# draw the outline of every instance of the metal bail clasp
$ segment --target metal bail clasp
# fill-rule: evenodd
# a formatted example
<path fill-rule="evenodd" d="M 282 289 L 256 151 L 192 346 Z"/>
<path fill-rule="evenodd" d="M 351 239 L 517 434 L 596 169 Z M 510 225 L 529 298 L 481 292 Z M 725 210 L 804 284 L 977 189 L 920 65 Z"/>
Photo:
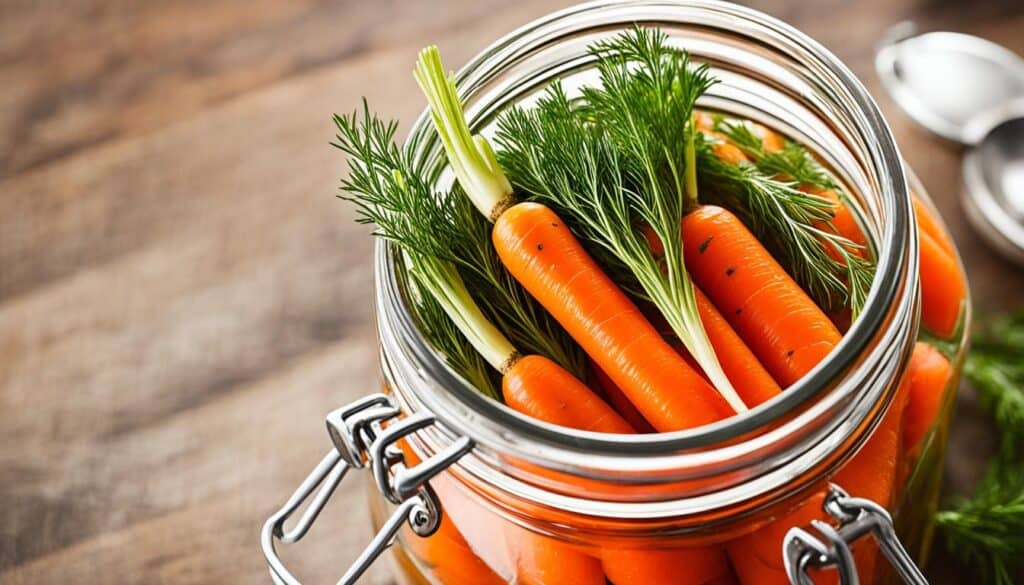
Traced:
<path fill-rule="evenodd" d="M 822 568 L 833 567 L 838 571 L 841 585 L 859 585 L 859 579 L 850 547 L 854 541 L 868 533 L 873 534 L 881 550 L 905 583 L 912 585 L 928 585 L 927 581 L 897 537 L 890 514 L 881 505 L 867 499 L 851 497 L 838 486 L 832 484 L 823 505 L 825 511 L 839 522 L 837 528 L 826 522 L 812 521 L 812 527 L 820 534 L 820 538 L 799 527 L 791 528 L 786 534 L 783 545 L 783 554 L 787 576 L 793 585 L 814 585 L 807 571 L 811 567 Z"/>
<path fill-rule="evenodd" d="M 397 508 L 339 581 L 339 585 L 352 585 L 394 540 L 402 525 L 407 521 L 415 533 L 422 537 L 431 536 L 441 524 L 441 508 L 436 496 L 427 482 L 473 448 L 473 444 L 467 437 L 460 438 L 439 453 L 412 467 L 406 467 L 404 455 L 395 443 L 405 436 L 434 424 L 436 419 L 430 413 L 421 413 L 395 422 L 400 411 L 391 398 L 383 394 L 374 394 L 352 403 L 329 414 L 325 420 L 334 447 L 320 462 L 281 508 L 266 521 L 261 532 L 261 544 L 273 581 L 279 585 L 301 585 L 300 581 L 285 567 L 275 549 L 275 540 L 292 544 L 304 537 L 349 469 L 370 466 L 378 488 Z M 283 524 L 312 496 L 311 501 L 293 528 L 287 530 Z"/>

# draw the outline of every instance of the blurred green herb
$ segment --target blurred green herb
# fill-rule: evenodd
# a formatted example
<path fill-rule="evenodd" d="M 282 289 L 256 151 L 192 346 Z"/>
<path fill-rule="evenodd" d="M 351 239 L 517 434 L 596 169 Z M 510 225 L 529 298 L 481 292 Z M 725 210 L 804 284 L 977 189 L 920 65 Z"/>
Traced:
<path fill-rule="evenodd" d="M 935 518 L 951 553 L 979 572 L 978 582 L 1011 585 L 1024 567 L 1024 460 L 1020 448 L 1024 435 L 1024 311 L 994 322 L 983 328 L 973 339 L 973 347 L 965 362 L 964 374 L 977 390 L 983 408 L 994 417 L 999 434 L 1000 449 L 976 487 L 973 497 L 955 499 L 950 509 L 938 512 Z"/>
<path fill-rule="evenodd" d="M 1005 455 L 1014 460 L 1022 459 L 1021 447 L 1024 443 L 1024 311 L 1017 314 L 995 321 L 974 336 L 972 348 L 964 367 L 964 374 L 977 391 L 982 405 L 994 417 L 1001 436 L 1000 443 Z"/>

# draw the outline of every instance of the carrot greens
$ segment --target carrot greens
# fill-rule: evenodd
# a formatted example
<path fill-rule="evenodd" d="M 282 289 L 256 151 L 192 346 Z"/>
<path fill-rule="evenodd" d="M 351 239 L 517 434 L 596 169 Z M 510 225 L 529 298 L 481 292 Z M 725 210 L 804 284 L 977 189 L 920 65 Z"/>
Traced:
<path fill-rule="evenodd" d="M 360 222 L 376 224 L 375 234 L 396 243 L 402 250 L 408 273 L 421 294 L 417 316 L 429 338 L 447 357 L 451 366 L 481 389 L 495 395 L 492 384 L 484 382 L 479 360 L 473 358 L 466 342 L 492 367 L 503 372 L 519 354 L 516 347 L 550 357 L 575 374 L 583 370 L 581 353 L 542 309 L 509 277 L 486 244 L 477 240 L 479 225 L 464 221 L 468 213 L 460 207 L 460 193 L 435 191 L 425 171 L 413 155 L 419 144 L 411 143 L 402 148 L 395 144 L 396 122 L 384 122 L 371 114 L 365 102 L 362 113 L 334 117 L 338 131 L 334 145 L 348 155 L 349 177 L 342 182 L 342 198 L 355 204 Z"/>
<path fill-rule="evenodd" d="M 705 67 L 692 67 L 685 52 L 669 47 L 665 34 L 638 27 L 607 42 L 595 44 L 591 50 L 596 62 L 602 85 L 584 89 L 581 102 L 572 103 L 557 82 L 531 110 L 514 107 L 498 120 L 499 163 L 508 170 L 515 187 L 550 206 L 573 225 L 578 236 L 606 252 L 599 257 L 615 257 L 613 274 L 626 269 L 639 284 L 647 298 L 654 303 L 720 393 L 738 413 L 748 409 L 722 370 L 699 316 L 693 285 L 683 261 L 680 221 L 690 202 L 685 184 L 687 137 L 693 130 L 685 130 L 697 98 L 713 83 Z M 641 223 L 650 227 L 664 246 L 664 256 L 656 259 L 644 234 L 637 228 Z"/>
<path fill-rule="evenodd" d="M 485 137 L 473 135 L 468 127 L 456 89 L 453 74 L 446 75 L 439 51 L 435 45 L 422 50 L 413 73 L 428 101 L 434 125 L 442 141 L 454 174 L 467 195 L 485 217 L 493 221 L 511 202 L 514 194 L 510 183 L 504 172 L 498 165 L 491 147 Z"/>

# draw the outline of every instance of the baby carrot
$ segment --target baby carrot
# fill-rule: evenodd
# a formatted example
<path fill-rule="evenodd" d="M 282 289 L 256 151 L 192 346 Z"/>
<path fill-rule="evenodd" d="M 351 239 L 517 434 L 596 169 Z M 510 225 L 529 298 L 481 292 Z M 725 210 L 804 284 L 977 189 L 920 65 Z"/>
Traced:
<path fill-rule="evenodd" d="M 952 368 L 947 358 L 934 347 L 924 342 L 917 342 L 906 373 L 909 380 L 909 392 L 908 403 L 903 416 L 903 452 L 910 452 L 916 449 L 939 415 L 945 388 L 950 378 Z"/>
<path fill-rule="evenodd" d="M 614 409 L 639 433 L 652 433 L 656 431 L 641 414 L 624 393 L 598 365 L 592 363 L 592 377 L 597 387 L 603 394 L 609 405 Z"/>
<path fill-rule="evenodd" d="M 785 139 L 778 133 L 763 125 L 752 122 L 746 122 L 746 124 L 753 134 L 761 140 L 763 149 L 767 154 L 776 153 L 782 151 L 785 147 Z"/>
<path fill-rule="evenodd" d="M 837 473 L 833 481 L 852 496 L 866 498 L 888 508 L 895 499 L 897 464 L 900 453 L 901 423 L 910 393 L 908 384 L 902 383 L 881 422 L 861 449 Z M 828 520 L 822 508 L 825 491 L 817 493 L 795 510 L 759 529 L 727 545 L 730 560 L 743 585 L 788 585 L 782 555 L 784 537 L 789 528 L 796 526 L 807 527 L 812 520 Z M 878 556 L 877 545 L 872 541 L 863 541 L 854 546 L 854 556 L 862 583 L 872 583 Z M 838 583 L 834 571 L 822 571 L 815 575 L 815 584 Z"/>
<path fill-rule="evenodd" d="M 539 585 L 603 583 L 605 574 L 617 585 L 649 584 L 676 585 L 703 585 L 730 574 L 723 550 L 715 548 L 695 548 L 663 551 L 631 550 L 606 548 L 601 551 L 601 563 L 564 543 L 529 532 L 510 523 L 505 529 L 505 536 L 513 554 L 519 582 Z M 633 429 L 588 389 L 548 359 L 531 356 L 517 361 L 505 376 L 503 387 L 506 400 L 511 407 L 550 423 L 598 432 L 631 433 Z M 530 391 L 538 385 L 527 383 L 536 375 L 542 376 L 545 382 L 559 388 L 558 392 L 546 393 L 542 396 Z M 512 377 L 523 361 L 528 364 Z M 560 375 L 566 379 L 560 383 L 555 381 Z M 570 391 L 567 386 L 577 387 Z M 521 376 L 523 383 L 516 381 Z"/>
<path fill-rule="evenodd" d="M 949 234 L 927 204 L 915 195 L 912 195 L 912 202 L 920 231 L 926 233 L 932 237 L 941 248 L 951 255 L 955 255 L 955 248 Z"/>
<path fill-rule="evenodd" d="M 699 288 L 695 287 L 696 300 L 700 316 L 710 341 L 726 374 L 745 403 L 750 407 L 758 405 L 781 393 L 780 387 L 749 348 L 719 311 Z"/>
<path fill-rule="evenodd" d="M 491 235 L 499 257 L 512 275 L 541 303 L 625 393 L 645 418 L 661 432 L 690 428 L 722 419 L 732 413 L 730 407 L 712 387 L 680 358 L 631 301 L 603 272 L 557 215 L 547 207 L 536 203 L 527 202 L 514 205 L 498 217 Z"/>
<path fill-rule="evenodd" d="M 634 433 L 632 427 L 587 387 L 556 363 L 542 356 L 532 355 L 516 359 L 504 374 L 502 383 L 503 395 L 508 405 L 518 411 L 543 421 L 577 429 L 611 433 Z M 533 532 L 512 523 L 502 521 L 501 525 L 511 560 L 517 576 L 516 582 L 531 585 L 603 585 L 604 578 L 600 563 L 597 559 L 566 543 Z"/>
<path fill-rule="evenodd" d="M 505 373 L 502 383 L 504 400 L 511 408 L 540 420 L 573 428 L 597 432 L 629 434 L 635 432 L 631 425 L 587 387 L 553 361 L 543 356 L 533 355 L 518 359 Z"/>
<path fill-rule="evenodd" d="M 749 348 L 715 306 L 696 285 L 694 290 L 697 309 L 709 340 L 725 373 L 746 405 L 751 408 L 782 392 L 779 386 Z M 659 258 L 664 248 L 654 231 L 644 226 L 642 230 L 654 255 Z M 688 356 L 684 348 L 676 347 L 684 357 Z"/>
<path fill-rule="evenodd" d="M 834 189 L 820 189 L 806 186 L 802 186 L 800 190 L 817 195 L 828 200 L 832 203 L 832 228 L 825 225 L 818 225 L 822 229 L 833 229 L 835 233 L 846 238 L 855 244 L 862 246 L 866 245 L 866 240 L 857 221 L 848 207 L 844 205 Z M 864 251 L 859 248 L 856 252 L 863 256 Z M 830 249 L 830 254 L 835 254 L 835 251 Z"/>
<path fill-rule="evenodd" d="M 947 233 L 924 202 L 914 195 L 912 201 L 919 228 L 919 268 L 921 283 L 922 323 L 931 331 L 943 337 L 952 335 L 959 320 L 963 302 L 966 297 L 966 283 L 958 262 L 954 247 Z M 843 236 L 858 244 L 865 244 L 865 238 L 849 209 L 841 202 L 832 190 L 814 192 L 835 202 L 832 222 L 838 234 Z"/>
<path fill-rule="evenodd" d="M 935 238 L 922 230 L 919 234 L 920 253 L 921 311 L 922 323 L 931 331 L 943 337 L 948 337 L 953 334 L 959 320 L 966 293 L 966 282 L 955 255 L 947 253 Z"/>
<path fill-rule="evenodd" d="M 505 582 L 473 552 L 463 536 L 455 526 L 448 514 L 442 513 L 440 526 L 434 534 L 424 538 L 413 534 L 407 525 L 403 530 L 403 543 L 433 574 L 441 582 L 447 585 L 499 585 Z M 408 466 L 418 465 L 420 460 L 404 440 L 398 442 Z M 453 503 L 445 501 L 446 505 Z"/>
<path fill-rule="evenodd" d="M 708 585 L 732 582 L 732 574 L 726 557 L 722 549 L 701 547 L 658 550 L 648 550 L 609 548 L 602 551 L 602 563 L 605 574 L 614 585 Z"/>
<path fill-rule="evenodd" d="M 695 125 L 704 135 L 713 138 L 712 143 L 712 150 L 718 158 L 729 164 L 736 165 L 749 161 L 747 155 L 741 149 L 731 142 L 723 134 L 712 131 L 712 123 L 708 114 L 697 114 L 695 117 Z"/>
<path fill-rule="evenodd" d="M 568 544 L 536 534 L 508 521 L 505 525 L 507 541 L 513 545 L 514 556 L 513 561 L 517 569 L 517 577 L 514 583 L 526 585 L 604 585 L 606 581 L 601 564 L 596 558 L 586 555 Z"/>
<path fill-rule="evenodd" d="M 707 295 L 778 383 L 784 387 L 791 385 L 806 374 L 826 356 L 841 339 L 838 329 L 734 214 L 720 207 L 704 205 L 685 216 L 683 222 L 685 261 L 695 282 Z"/>
<path fill-rule="evenodd" d="M 809 526 L 812 520 L 822 519 L 825 492 L 817 493 L 794 510 L 751 533 L 732 542 L 727 545 L 728 556 L 741 584 L 746 585 L 791 585 L 785 573 L 782 555 L 784 538 L 789 529 L 795 526 L 804 527 Z"/>

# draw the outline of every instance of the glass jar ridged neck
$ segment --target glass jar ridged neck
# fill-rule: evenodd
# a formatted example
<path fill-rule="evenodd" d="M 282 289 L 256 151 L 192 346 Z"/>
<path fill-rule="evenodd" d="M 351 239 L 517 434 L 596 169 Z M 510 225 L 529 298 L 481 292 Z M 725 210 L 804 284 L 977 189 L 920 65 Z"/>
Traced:
<path fill-rule="evenodd" d="M 710 511 L 722 510 L 723 518 L 743 514 L 823 478 L 854 450 L 876 423 L 895 390 L 897 376 L 909 353 L 917 328 L 917 254 L 905 175 L 890 131 L 863 86 L 831 53 L 793 28 L 750 9 L 718 2 L 651 1 L 647 2 L 597 2 L 570 8 L 517 30 L 481 53 L 457 75 L 471 123 L 486 134 L 495 115 L 511 103 L 527 103 L 550 82 L 561 78 L 569 89 L 594 81 L 586 46 L 635 24 L 660 27 L 696 61 L 709 63 L 720 82 L 700 101 L 701 106 L 744 116 L 774 127 L 803 142 L 823 157 L 860 201 L 868 233 L 878 256 L 878 271 L 864 311 L 831 355 L 806 377 L 773 400 L 744 414 L 706 427 L 672 433 L 619 437 L 569 430 L 531 420 L 477 393 L 446 368 L 413 325 L 394 249 L 384 242 L 376 247 L 378 325 L 385 376 L 406 411 L 430 410 L 443 422 L 416 441 L 416 447 L 431 454 L 457 435 L 471 437 L 478 446 L 451 470 L 463 482 L 503 493 L 506 499 L 602 518 L 643 519 L 701 517 L 705 522 Z M 425 115 L 411 130 L 421 141 L 418 156 L 440 172 L 442 153 Z M 570 478 L 588 478 L 594 489 L 584 495 Z"/>

